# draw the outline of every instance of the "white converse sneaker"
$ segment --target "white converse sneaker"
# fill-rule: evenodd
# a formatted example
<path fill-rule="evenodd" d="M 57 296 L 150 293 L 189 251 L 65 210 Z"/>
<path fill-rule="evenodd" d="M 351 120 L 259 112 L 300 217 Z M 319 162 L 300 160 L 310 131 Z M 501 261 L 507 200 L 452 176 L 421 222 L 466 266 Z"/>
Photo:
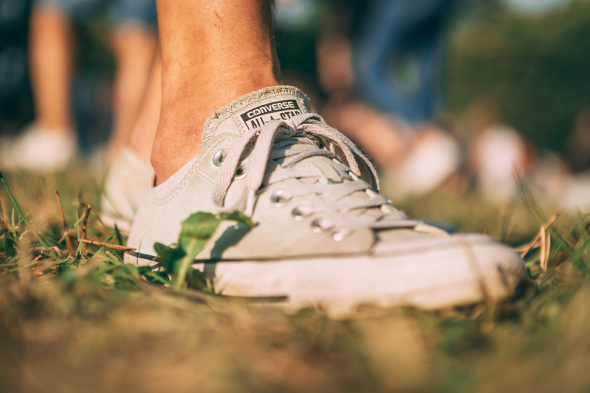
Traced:
<path fill-rule="evenodd" d="M 75 133 L 71 129 L 64 132 L 55 132 L 46 130 L 40 127 L 36 124 L 32 124 L 19 135 L 0 139 L 0 169 L 7 170 L 25 170 L 39 172 L 50 172 L 64 170 L 68 165 L 76 153 L 77 149 L 77 139 Z"/>
<path fill-rule="evenodd" d="M 252 297 L 287 297 L 286 304 L 296 308 L 311 306 L 321 307 L 332 315 L 347 314 L 360 304 L 373 304 L 381 306 L 410 305 L 429 309 L 503 298 L 509 295 L 524 273 L 523 261 L 507 247 L 483 235 L 450 235 L 439 229 L 407 218 L 359 177 L 365 171 L 377 183 L 373 166 L 349 139 L 323 122 L 318 115 L 310 114 L 306 96 L 296 88 L 283 86 L 263 89 L 241 97 L 212 115 L 205 124 L 202 141 L 204 150 L 164 184 L 151 190 L 138 211 L 131 230 L 128 245 L 138 250 L 125 256 L 128 263 L 152 264 L 155 258 L 154 243 L 170 244 L 177 241 L 183 220 L 196 211 L 221 212 L 239 210 L 251 217 L 256 226 L 249 231 L 229 224 L 219 227 L 209 245 L 197 257 L 195 266 L 213 279 L 215 292 L 222 295 Z"/>
<path fill-rule="evenodd" d="M 109 169 L 105 182 L 104 191 L 101 200 L 101 218 L 104 224 L 111 227 L 117 226 L 122 232 L 129 232 L 132 222 L 141 202 L 147 194 L 153 181 L 153 170 L 150 164 L 145 162 L 130 149 L 125 147 Z"/>

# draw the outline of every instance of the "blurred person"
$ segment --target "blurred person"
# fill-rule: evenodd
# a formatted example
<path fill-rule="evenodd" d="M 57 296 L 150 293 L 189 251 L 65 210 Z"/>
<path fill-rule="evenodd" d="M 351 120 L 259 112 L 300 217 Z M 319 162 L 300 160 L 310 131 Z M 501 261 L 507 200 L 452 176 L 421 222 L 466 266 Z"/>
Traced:
<path fill-rule="evenodd" d="M 513 201 L 519 194 L 519 186 L 517 176 L 522 176 L 528 182 L 537 200 L 542 204 L 560 208 L 572 212 L 580 209 L 585 210 L 590 209 L 590 171 L 586 170 L 588 162 L 590 112 L 587 108 L 580 111 L 572 131 L 565 144 L 567 160 L 563 160 L 554 153 L 546 151 L 536 152 L 529 141 L 514 128 L 504 123 L 499 105 L 492 98 L 480 97 L 473 102 L 466 111 L 463 134 L 468 146 L 468 170 L 478 190 L 487 201 L 496 204 L 504 204 Z"/>
<path fill-rule="evenodd" d="M 545 152 L 541 157 L 532 177 L 532 187 L 536 194 L 543 203 L 557 207 L 570 212 L 580 211 L 586 214 L 590 209 L 590 108 L 586 107 L 579 112 L 572 131 L 566 141 L 564 150 L 566 154 L 565 160 L 553 153 Z"/>
<path fill-rule="evenodd" d="M 407 198 L 411 196 L 428 194 L 447 182 L 457 173 L 462 160 L 460 147 L 455 138 L 449 133 L 437 126 L 431 125 L 426 125 L 410 135 L 403 160 L 398 166 L 384 173 L 388 181 L 386 191 L 397 199 Z"/>
<path fill-rule="evenodd" d="M 317 61 L 313 55 L 319 31 L 323 22 L 323 0 L 276 0 L 274 9 L 275 27 L 275 34 L 277 41 L 277 55 L 281 60 L 281 71 L 285 83 L 301 87 L 309 98 L 312 106 L 316 106 L 321 103 L 322 97 L 318 90 L 317 69 Z"/>
<path fill-rule="evenodd" d="M 518 195 L 518 185 L 515 173 L 523 173 L 523 168 L 526 164 L 527 156 L 527 146 L 525 141 L 515 129 L 506 125 L 498 124 L 486 129 L 472 141 L 470 148 L 471 160 L 476 176 L 476 183 L 481 194 L 490 202 L 502 204 L 510 201 Z"/>
<path fill-rule="evenodd" d="M 559 204 L 562 207 L 569 210 L 574 210 L 578 209 L 586 212 L 590 211 L 590 107 L 586 107 L 581 110 L 576 119 L 573 130 L 566 142 L 566 152 L 568 156 L 571 169 L 573 173 L 570 177 L 563 196 Z"/>
<path fill-rule="evenodd" d="M 557 206 L 567 211 L 571 212 L 587 214 L 590 213 L 590 170 L 582 173 L 566 176 L 562 195 L 557 201 Z"/>
<path fill-rule="evenodd" d="M 579 113 L 576 118 L 573 129 L 566 141 L 565 146 L 565 150 L 570 166 L 574 172 L 582 172 L 590 170 L 590 107 L 584 107 Z"/>
<path fill-rule="evenodd" d="M 162 93 L 162 64 L 160 54 L 158 53 L 152 70 L 138 117 L 127 142 L 108 169 L 101 198 L 101 218 L 104 224 L 111 227 L 115 227 L 127 234 L 130 230 L 131 224 L 141 202 L 149 192 L 154 180 L 154 172 L 150 162 L 153 145 L 159 122 Z"/>
<path fill-rule="evenodd" d="M 345 35 L 337 33 L 330 33 L 321 38 L 317 47 L 318 71 L 321 87 L 328 95 L 328 99 L 322 109 L 322 114 L 326 120 L 356 142 L 374 159 L 378 166 L 385 167 L 402 155 L 405 147 L 404 130 L 398 130 L 399 125 L 370 106 L 357 99 L 354 90 L 354 74 L 352 68 L 352 47 L 350 41 Z"/>
<path fill-rule="evenodd" d="M 399 200 L 414 195 L 426 194 L 434 190 L 452 176 L 458 169 L 461 159 L 458 143 L 448 132 L 433 124 L 426 123 L 418 126 L 414 126 L 401 122 L 358 99 L 354 93 L 355 75 L 352 69 L 352 46 L 348 38 L 341 34 L 327 34 L 318 45 L 318 64 L 320 80 L 323 88 L 329 95 L 328 101 L 321 111 L 326 120 L 360 145 L 376 163 L 383 177 L 383 188 L 388 197 Z"/>
<path fill-rule="evenodd" d="M 19 107 L 22 91 L 26 89 L 27 82 L 26 71 L 26 29 L 28 17 L 28 5 L 26 1 L 14 0 L 0 0 L 0 117 L 4 118 L 17 111 Z M 2 128 L 7 128 L 5 122 L 3 122 Z"/>
<path fill-rule="evenodd" d="M 523 263 L 509 248 L 481 235 L 450 235 L 440 229 L 408 218 L 378 194 L 379 181 L 373 164 L 351 141 L 312 112 L 306 95 L 298 88 L 283 85 L 273 40 L 271 0 L 189 0 L 185 1 L 157 0 L 162 54 L 161 110 L 154 140 L 142 139 L 145 144 L 153 144 L 151 160 L 156 175 L 135 216 L 127 244 L 136 250 L 125 254 L 125 261 L 141 265 L 154 265 L 157 243 L 172 244 L 178 240 L 183 221 L 194 212 L 241 212 L 256 224 L 250 231 L 236 223 L 223 224 L 213 235 L 209 246 L 196 255 L 193 265 L 213 284 L 213 292 L 227 296 L 281 298 L 292 308 L 316 307 L 332 315 L 348 314 L 363 303 L 387 307 L 404 303 L 428 309 L 502 298 L 510 293 L 524 272 Z"/>
<path fill-rule="evenodd" d="M 92 12 L 102 3 L 108 7 L 112 30 L 111 40 L 117 66 L 114 90 L 114 120 L 109 150 L 110 161 L 115 158 L 128 141 L 133 127 L 137 119 L 157 45 L 157 18 L 154 0 L 36 0 L 33 5 L 30 26 L 30 66 L 36 116 L 35 121 L 19 135 L 0 140 L 0 168 L 45 171 L 64 170 L 77 150 L 77 134 L 71 111 L 71 86 L 74 53 L 73 18 Z"/>
<path fill-rule="evenodd" d="M 445 25 L 455 1 L 449 0 L 372 0 L 367 2 L 367 14 L 354 42 L 353 61 L 357 87 L 360 97 L 382 111 L 409 123 L 419 123 L 432 121 L 438 109 L 440 96 L 440 76 L 443 36 Z"/>
<path fill-rule="evenodd" d="M 535 154 L 531 144 L 514 128 L 504 123 L 499 105 L 492 99 L 484 97 L 475 100 L 466 111 L 465 119 L 466 135 L 468 146 L 468 169 L 479 191 L 485 199 L 492 203 L 503 204 L 512 201 L 518 194 L 519 188 L 517 178 L 517 174 L 527 177 L 531 174 L 535 163 Z"/>
<path fill-rule="evenodd" d="M 534 194 L 537 201 L 544 206 L 550 206 L 553 208 L 558 208 L 570 213 L 581 213 L 586 214 L 590 212 L 590 171 L 574 173 L 571 170 L 556 154 L 548 152 L 543 152 L 536 165 L 530 179 L 530 187 Z"/>

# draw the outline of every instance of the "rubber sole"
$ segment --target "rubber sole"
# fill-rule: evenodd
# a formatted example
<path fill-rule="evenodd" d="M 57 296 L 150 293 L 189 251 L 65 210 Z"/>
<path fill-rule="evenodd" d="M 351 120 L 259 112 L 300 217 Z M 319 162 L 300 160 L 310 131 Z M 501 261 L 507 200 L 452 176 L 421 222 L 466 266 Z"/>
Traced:
<path fill-rule="evenodd" d="M 351 314 L 358 306 L 369 304 L 384 307 L 404 305 L 429 310 L 488 301 L 495 302 L 509 296 L 524 275 L 524 265 L 521 259 L 506 246 L 493 242 L 466 245 L 458 242 L 454 247 L 416 252 L 388 253 L 377 255 L 335 256 L 268 260 L 196 261 L 193 267 L 202 271 L 213 281 L 215 293 L 229 296 L 274 298 L 283 296 L 285 306 L 296 309 L 311 307 L 322 309 L 332 316 L 345 316 Z M 142 266 L 155 264 L 154 257 L 135 253 L 127 253 L 124 261 Z"/>

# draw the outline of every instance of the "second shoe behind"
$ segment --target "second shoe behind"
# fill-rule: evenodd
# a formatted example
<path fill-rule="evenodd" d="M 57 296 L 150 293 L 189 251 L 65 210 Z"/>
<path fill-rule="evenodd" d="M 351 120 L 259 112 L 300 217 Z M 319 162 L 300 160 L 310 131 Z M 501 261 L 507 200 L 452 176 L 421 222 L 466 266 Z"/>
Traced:
<path fill-rule="evenodd" d="M 105 182 L 104 189 L 101 199 L 101 218 L 104 224 L 111 227 L 117 226 L 122 231 L 128 233 L 130 229 L 135 215 L 142 201 L 148 193 L 154 176 L 153 170 L 150 164 L 144 161 L 135 153 L 130 148 L 125 147 L 110 167 Z"/>

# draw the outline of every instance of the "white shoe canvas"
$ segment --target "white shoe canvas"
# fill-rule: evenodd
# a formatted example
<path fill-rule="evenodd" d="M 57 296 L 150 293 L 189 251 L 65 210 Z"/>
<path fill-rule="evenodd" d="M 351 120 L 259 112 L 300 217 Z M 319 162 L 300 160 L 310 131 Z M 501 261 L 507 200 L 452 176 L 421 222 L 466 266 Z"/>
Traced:
<path fill-rule="evenodd" d="M 139 208 L 140 204 L 147 194 L 153 182 L 154 172 L 151 165 L 143 160 L 129 148 L 125 147 L 113 163 L 109 169 L 105 181 L 104 190 L 101 197 L 101 218 L 104 224 L 111 227 L 117 226 L 121 231 L 128 233 L 136 213 Z"/>
<path fill-rule="evenodd" d="M 135 217 L 128 243 L 136 252 L 126 254 L 126 262 L 142 265 L 155 264 L 154 243 L 171 244 L 177 242 L 182 222 L 193 213 L 200 211 L 219 213 L 239 210 L 251 218 L 255 225 L 251 230 L 228 223 L 217 228 L 211 242 L 197 256 L 194 267 L 202 271 L 213 283 L 215 293 L 231 296 L 256 297 L 283 297 L 290 308 L 318 307 L 333 315 L 346 315 L 363 303 L 381 306 L 409 305 L 428 309 L 501 299 L 510 295 L 525 272 L 524 263 L 511 249 L 485 236 L 469 234 L 450 235 L 439 229 L 408 218 L 377 193 L 378 183 L 372 164 L 351 141 L 310 111 L 306 96 L 295 87 L 279 86 L 260 90 L 241 97 L 213 114 L 205 124 L 202 141 L 203 151 L 164 184 L 150 190 Z M 370 185 L 360 178 L 366 178 L 374 184 Z"/>

